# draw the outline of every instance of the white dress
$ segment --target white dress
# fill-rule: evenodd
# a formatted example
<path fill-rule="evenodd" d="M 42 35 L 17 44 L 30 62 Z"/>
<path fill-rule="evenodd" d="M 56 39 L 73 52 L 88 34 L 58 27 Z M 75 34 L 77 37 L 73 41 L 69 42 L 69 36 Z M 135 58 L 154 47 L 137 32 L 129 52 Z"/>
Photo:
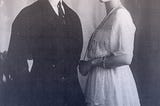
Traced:
<path fill-rule="evenodd" d="M 125 65 L 123 66 L 122 66 L 110 69 L 106 69 L 101 67 L 97 67 L 92 71 L 88 74 L 88 78 L 86 87 L 85 92 L 86 100 L 90 105 L 88 106 L 140 106 L 140 104 L 136 86 L 135 81 L 134 79 L 131 71 L 129 65 Z M 133 56 L 134 36 L 136 28 L 128 11 L 123 7 L 119 7 L 114 9 L 107 15 L 99 26 L 95 31 L 92 36 L 89 43 L 88 48 L 86 55 L 87 60 L 88 59 L 93 59 L 93 58 L 106 56 L 111 54 L 117 56 L 123 54 L 125 54 Z"/>

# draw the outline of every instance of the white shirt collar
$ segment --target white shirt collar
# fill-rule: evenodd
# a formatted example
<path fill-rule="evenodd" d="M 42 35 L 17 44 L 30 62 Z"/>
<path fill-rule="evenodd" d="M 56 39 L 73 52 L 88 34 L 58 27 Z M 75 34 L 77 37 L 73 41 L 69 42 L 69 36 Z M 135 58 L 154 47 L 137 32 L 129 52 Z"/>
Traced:
<path fill-rule="evenodd" d="M 50 5 L 57 7 L 58 3 L 61 2 L 62 4 L 62 0 L 50 0 L 48 1 L 52 4 Z"/>
<path fill-rule="evenodd" d="M 65 12 L 64 8 L 62 4 L 63 0 L 49 0 L 49 2 L 56 13 L 58 16 L 59 14 L 58 15 L 58 10 L 57 6 L 60 1 L 61 3 L 64 14 Z"/>

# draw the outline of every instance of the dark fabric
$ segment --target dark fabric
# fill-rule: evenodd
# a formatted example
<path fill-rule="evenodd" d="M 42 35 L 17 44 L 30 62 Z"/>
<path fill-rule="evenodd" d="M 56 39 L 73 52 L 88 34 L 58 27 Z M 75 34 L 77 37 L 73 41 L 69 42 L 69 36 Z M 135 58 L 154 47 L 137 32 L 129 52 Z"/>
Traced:
<path fill-rule="evenodd" d="M 81 24 L 79 18 L 76 13 L 72 10 L 63 2 L 63 4 L 65 11 L 65 25 L 60 21 L 62 21 L 59 17 L 54 11 L 50 4 L 47 0 L 43 1 L 40 0 L 29 6 L 25 8 L 19 13 L 14 22 L 12 26 L 11 40 L 8 53 L 9 71 L 13 79 L 11 88 L 14 93 L 18 93 L 17 96 L 17 101 L 25 101 L 22 103 L 26 104 L 31 103 L 30 106 L 65 106 L 64 104 L 68 104 L 67 106 L 85 106 L 84 99 L 78 80 L 77 73 L 77 66 L 79 62 L 80 56 L 82 50 L 83 42 Z M 31 72 L 28 71 L 27 59 L 33 59 L 33 64 Z M 11 95 L 15 95 L 12 92 Z"/>
<path fill-rule="evenodd" d="M 57 6 L 58 8 L 59 17 L 62 21 L 63 24 L 65 24 L 65 19 L 64 15 L 65 17 L 61 4 L 60 0 Z"/>

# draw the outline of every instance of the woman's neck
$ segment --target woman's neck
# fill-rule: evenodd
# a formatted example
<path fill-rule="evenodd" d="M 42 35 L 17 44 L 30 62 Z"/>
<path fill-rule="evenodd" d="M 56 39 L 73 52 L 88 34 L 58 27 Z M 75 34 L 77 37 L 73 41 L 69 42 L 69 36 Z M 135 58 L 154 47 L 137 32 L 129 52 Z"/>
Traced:
<path fill-rule="evenodd" d="M 119 2 L 112 0 L 113 1 L 105 2 L 105 5 L 107 14 L 114 8 L 116 8 L 120 6 L 121 6 L 121 2 Z"/>

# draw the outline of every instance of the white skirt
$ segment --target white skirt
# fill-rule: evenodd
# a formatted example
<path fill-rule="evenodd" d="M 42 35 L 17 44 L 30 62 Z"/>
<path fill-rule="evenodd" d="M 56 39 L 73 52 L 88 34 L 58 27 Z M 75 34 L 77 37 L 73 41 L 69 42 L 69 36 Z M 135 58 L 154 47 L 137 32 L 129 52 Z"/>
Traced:
<path fill-rule="evenodd" d="M 137 91 L 136 84 L 129 66 L 127 64 L 126 66 L 122 66 L 114 69 L 106 69 L 98 67 L 93 70 L 93 71 L 89 73 L 86 87 L 85 91 L 86 101 L 90 106 L 140 106 L 140 103 Z"/>

